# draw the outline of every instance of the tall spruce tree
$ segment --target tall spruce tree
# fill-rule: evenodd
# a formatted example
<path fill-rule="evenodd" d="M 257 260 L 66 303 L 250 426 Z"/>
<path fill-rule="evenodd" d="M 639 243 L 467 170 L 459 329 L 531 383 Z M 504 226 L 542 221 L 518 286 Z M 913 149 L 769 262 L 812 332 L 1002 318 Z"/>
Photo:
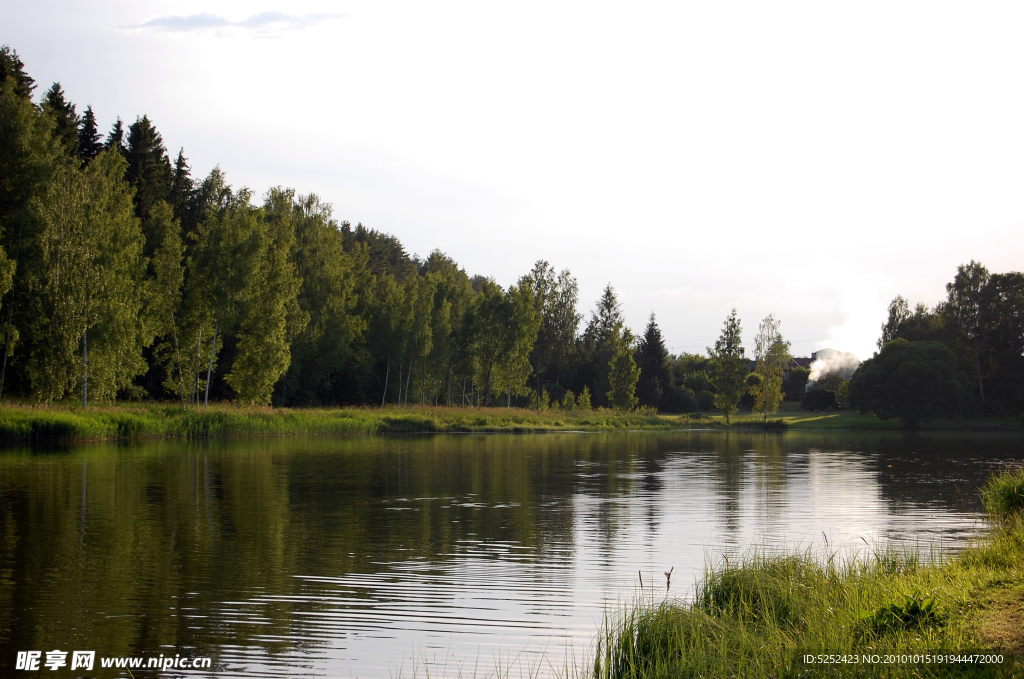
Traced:
<path fill-rule="evenodd" d="M 174 174 L 161 136 L 145 114 L 129 127 L 126 156 L 128 164 L 127 180 L 135 189 L 135 199 L 136 215 L 142 220 L 146 241 L 146 257 L 151 256 L 158 244 L 156 234 L 151 221 L 151 215 L 154 204 L 158 201 L 170 201 Z"/>
<path fill-rule="evenodd" d="M 187 216 L 189 207 L 192 200 L 195 187 L 190 173 L 190 169 L 181 147 L 174 166 L 169 201 L 175 216 L 181 220 L 185 220 Z"/>
<path fill-rule="evenodd" d="M 102 138 L 98 131 L 95 117 L 90 104 L 86 109 L 81 118 L 78 133 L 78 152 L 84 166 L 87 164 L 99 154 L 103 149 Z"/>
<path fill-rule="evenodd" d="M 611 360 L 619 347 L 619 342 L 624 326 L 624 322 L 620 304 L 612 287 L 609 283 L 604 290 L 591 317 L 583 336 L 584 368 L 583 381 L 592 387 L 592 393 L 596 406 L 607 405 L 606 395 L 609 390 L 608 374 Z"/>
<path fill-rule="evenodd" d="M 664 390 L 671 385 L 671 370 L 669 353 L 665 345 L 660 329 L 656 323 L 655 314 L 652 312 L 638 347 L 637 356 L 637 363 L 640 370 L 640 375 L 637 387 L 637 395 L 640 405 L 659 408 Z"/>
<path fill-rule="evenodd" d="M 60 142 L 66 154 L 70 157 L 78 156 L 78 147 L 79 121 L 75 109 L 75 105 L 67 100 L 59 82 L 55 82 L 45 94 L 41 105 L 43 110 L 52 118 L 54 125 L 54 135 Z"/>
<path fill-rule="evenodd" d="M 0 86 L 9 81 L 11 82 L 12 91 L 19 97 L 30 101 L 32 93 L 35 88 L 35 81 L 25 72 L 23 63 L 16 51 L 11 49 L 8 45 L 2 45 L 0 49 Z"/>
<path fill-rule="evenodd" d="M 113 149 L 122 156 L 125 156 L 127 151 L 125 144 L 125 135 L 122 120 L 118 117 L 112 127 L 104 143 L 104 149 Z"/>

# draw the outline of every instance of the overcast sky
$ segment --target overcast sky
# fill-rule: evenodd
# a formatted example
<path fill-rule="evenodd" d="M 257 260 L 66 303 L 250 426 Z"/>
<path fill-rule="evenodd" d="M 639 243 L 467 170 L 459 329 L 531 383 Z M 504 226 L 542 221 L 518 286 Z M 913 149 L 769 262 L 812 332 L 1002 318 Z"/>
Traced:
<path fill-rule="evenodd" d="M 219 164 L 232 184 L 262 192 L 276 184 L 316 193 L 334 205 L 336 217 L 397 235 L 413 254 L 442 249 L 468 270 L 511 284 L 540 258 L 576 274 L 587 314 L 608 281 L 619 292 L 629 326 L 639 332 L 653 310 L 672 352 L 701 351 L 714 341 L 730 308 L 737 307 L 750 345 L 760 319 L 774 312 L 798 356 L 826 346 L 870 356 L 889 300 L 897 294 L 931 305 L 939 301 L 958 264 L 976 258 L 995 272 L 1024 269 L 1024 6 L 1019 3 L 783 2 L 512 3 L 450 2 L 153 2 L 0 0 L 0 42 L 16 48 L 42 91 L 57 79 L 80 111 L 91 103 L 105 132 L 114 119 L 149 114 L 173 155 L 183 146 L 197 178 Z"/>

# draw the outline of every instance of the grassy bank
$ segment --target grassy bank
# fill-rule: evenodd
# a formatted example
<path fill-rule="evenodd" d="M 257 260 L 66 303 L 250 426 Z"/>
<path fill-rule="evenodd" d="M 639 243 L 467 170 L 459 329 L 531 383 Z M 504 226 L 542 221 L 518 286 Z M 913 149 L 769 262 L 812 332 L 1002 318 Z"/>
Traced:
<path fill-rule="evenodd" d="M 697 427 L 726 427 L 724 416 L 702 414 L 674 415 L 639 412 L 626 413 L 602 409 L 582 411 L 549 410 L 541 412 L 521 409 L 491 408 L 406 407 L 366 408 L 242 408 L 228 404 L 216 404 L 207 409 L 182 409 L 178 404 L 123 403 L 115 405 L 92 406 L 84 412 L 78 404 L 46 406 L 7 404 L 0 406 L 0 441 L 63 440 L 95 440 L 143 437 L 203 437 L 207 436 L 372 434 L 412 432 L 542 432 L 546 431 L 663 430 Z M 850 412 L 812 413 L 799 410 L 796 404 L 787 403 L 765 423 L 762 416 L 748 411 L 733 415 L 728 426 L 740 429 L 802 429 L 899 430 L 899 420 L 883 421 L 874 416 Z M 1019 419 L 1002 419 L 929 422 L 922 429 L 971 431 L 1023 429 L 1024 425 Z"/>
<path fill-rule="evenodd" d="M 859 430 L 899 430 L 903 427 L 900 419 L 881 420 L 873 414 L 862 414 L 849 410 L 822 412 L 812 412 L 801 410 L 797 402 L 784 402 L 780 410 L 768 419 L 785 424 L 785 428 L 793 430 L 828 429 Z M 1024 421 L 1019 417 L 980 417 L 969 419 L 936 419 L 921 424 L 920 429 L 927 431 L 1005 431 L 1024 430 Z M 732 424 L 738 426 L 751 425 L 763 420 L 763 415 L 744 410 L 730 418 Z M 724 425 L 724 416 L 715 414 L 707 420 L 711 425 Z"/>
<path fill-rule="evenodd" d="M 992 533 L 976 545 L 950 557 L 924 565 L 917 555 L 867 549 L 857 557 L 817 559 L 808 554 L 779 556 L 755 555 L 739 565 L 723 565 L 708 570 L 691 603 L 637 603 L 604 630 L 594 666 L 595 677 L 645 679 L 660 677 L 1024 677 L 1024 470 L 1001 474 L 990 481 L 982 496 L 993 523 Z M 854 658 L 933 654 L 962 654 L 969 651 L 1002 653 L 1003 664 L 851 663 L 826 665 L 806 662 L 804 655 L 833 654 Z"/>
<path fill-rule="evenodd" d="M 230 405 L 214 405 L 208 409 L 186 410 L 177 405 L 149 404 L 124 404 L 113 406 L 91 407 L 84 412 L 79 406 L 48 406 L 6 405 L 0 408 L 0 440 L 13 441 L 48 440 L 94 440 L 137 437 L 183 437 L 310 434 L 315 435 L 420 432 L 536 432 L 549 431 L 637 429 L 662 430 L 677 429 L 702 420 L 689 417 L 616 412 L 607 410 L 538 412 L 520 409 L 421 407 L 302 409 L 243 408 Z"/>

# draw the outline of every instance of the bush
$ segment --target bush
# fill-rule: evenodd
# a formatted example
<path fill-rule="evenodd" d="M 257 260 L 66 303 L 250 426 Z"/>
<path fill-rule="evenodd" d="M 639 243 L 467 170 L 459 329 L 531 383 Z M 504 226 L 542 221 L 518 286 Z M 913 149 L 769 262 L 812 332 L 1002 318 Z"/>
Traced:
<path fill-rule="evenodd" d="M 800 405 L 801 409 L 811 411 L 820 411 L 833 410 L 838 407 L 838 402 L 836 392 L 823 389 L 814 389 L 803 394 L 800 400 Z"/>
<path fill-rule="evenodd" d="M 662 397 L 660 411 L 668 413 L 684 413 L 698 410 L 700 407 L 696 396 L 693 391 L 684 386 L 670 385 L 664 389 Z"/>

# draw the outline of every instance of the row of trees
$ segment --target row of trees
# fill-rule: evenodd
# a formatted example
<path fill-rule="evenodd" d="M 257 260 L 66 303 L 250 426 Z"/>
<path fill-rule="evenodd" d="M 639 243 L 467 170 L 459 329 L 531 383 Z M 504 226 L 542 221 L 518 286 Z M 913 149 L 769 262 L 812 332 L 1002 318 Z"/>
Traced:
<path fill-rule="evenodd" d="M 900 417 L 910 426 L 939 416 L 1016 415 L 1024 412 L 1024 273 L 991 274 L 982 264 L 973 261 L 958 268 L 954 280 L 946 286 L 947 298 L 932 308 L 919 303 L 913 310 L 903 296 L 897 296 L 890 304 L 875 356 L 864 363 L 849 383 L 850 403 L 859 410 L 875 412 L 882 417 Z"/>
<path fill-rule="evenodd" d="M 119 118 L 104 138 L 90 106 L 80 115 L 57 82 L 33 103 L 34 82 L 15 52 L 3 46 L 0 59 L 0 394 L 51 402 L 72 397 L 176 399 L 188 407 L 228 398 L 242 403 L 292 405 L 419 403 L 577 408 L 646 406 L 674 413 L 718 408 L 729 418 L 742 404 L 768 416 L 785 397 L 798 399 L 807 375 L 790 369 L 789 347 L 772 315 L 762 321 L 755 339 L 755 370 L 746 355 L 735 309 L 708 355 L 669 354 L 653 313 L 639 338 L 626 327 L 615 291 L 607 286 L 584 327 L 575 277 L 542 261 L 507 289 L 484 276 L 470 276 L 443 252 L 411 258 L 395 237 L 333 218 L 331 207 L 314 196 L 274 187 L 258 202 L 248 190 L 231 188 L 218 168 L 196 181 L 181 150 L 172 164 L 161 135 L 146 115 L 126 127 Z M 917 421 L 941 414 L 1020 413 L 1024 406 L 1024 273 L 992 274 L 975 262 L 960 267 L 941 305 L 912 309 L 901 296 L 892 301 L 876 357 L 866 362 L 849 385 L 849 402 L 860 410 Z"/>
<path fill-rule="evenodd" d="M 696 392 L 655 373 L 670 362 L 653 315 L 644 339 L 638 342 L 625 325 L 615 291 L 608 285 L 581 334 L 577 282 L 568 270 L 558 272 L 543 260 L 507 290 L 490 278 L 470 276 L 443 252 L 411 258 L 395 237 L 333 219 L 331 207 L 314 196 L 274 187 L 258 202 L 248 190 L 231 188 L 218 168 L 201 180 L 194 180 L 182 150 L 172 164 L 161 135 L 146 115 L 126 127 L 119 118 L 104 138 L 90 106 L 80 115 L 57 82 L 33 103 L 35 84 L 16 53 L 5 46 L 0 51 L 0 308 L 3 347 L 0 393 L 51 402 L 71 397 L 176 399 L 187 407 L 227 398 L 243 403 L 300 405 L 410 403 L 632 408 L 638 406 L 637 385 L 645 371 L 636 363 L 657 355 L 658 367 L 648 374 L 645 404 L 659 406 L 664 389 L 674 389 L 681 406 L 698 406 Z"/>

